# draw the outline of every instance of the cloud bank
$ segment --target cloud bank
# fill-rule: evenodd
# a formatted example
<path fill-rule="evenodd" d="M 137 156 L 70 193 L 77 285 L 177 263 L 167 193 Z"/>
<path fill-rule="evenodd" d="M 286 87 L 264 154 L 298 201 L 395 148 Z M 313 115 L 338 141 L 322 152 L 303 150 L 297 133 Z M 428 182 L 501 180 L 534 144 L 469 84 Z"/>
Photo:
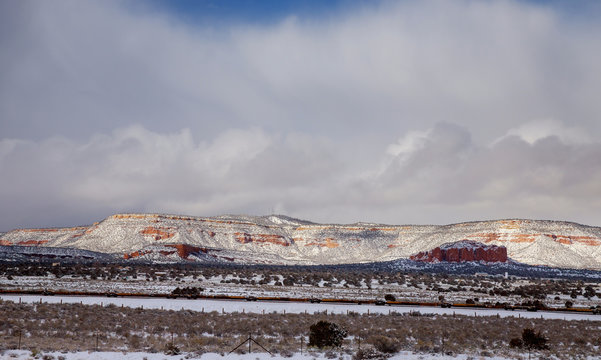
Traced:
<path fill-rule="evenodd" d="M 82 143 L 64 138 L 54 138 L 41 141 L 0 140 L 0 166 L 3 170 L 3 185 L 0 192 L 6 212 L 2 220 L 7 224 L 17 223 L 38 224 L 41 219 L 49 225 L 57 223 L 85 223 L 113 212 L 139 211 L 196 214 L 247 213 L 256 214 L 283 213 L 321 221 L 346 221 L 369 220 L 393 223 L 435 223 L 487 218 L 528 217 L 572 219 L 594 224 L 601 205 L 601 144 L 597 142 L 572 144 L 564 142 L 559 136 L 552 135 L 533 141 L 510 133 L 488 146 L 477 145 L 465 127 L 449 123 L 440 123 L 425 131 L 406 134 L 370 162 L 356 163 L 328 141 L 303 134 L 274 135 L 256 128 L 229 130 L 208 141 L 195 141 L 189 130 L 166 134 L 152 132 L 139 125 L 118 129 L 108 135 L 97 135 Z"/>
<path fill-rule="evenodd" d="M 410 1 L 381 4 L 322 19 L 298 19 L 293 16 L 271 25 L 230 24 L 220 27 L 182 23 L 173 15 L 127 2 L 56 1 L 48 2 L 20 1 L 0 4 L 0 185 L 1 231 L 24 226 L 73 225 L 93 222 L 114 212 L 144 211 L 207 215 L 226 213 L 265 214 L 275 212 L 325 222 L 446 223 L 469 220 L 518 217 L 559 219 L 599 225 L 601 182 L 601 142 L 593 135 L 600 132 L 601 101 L 601 25 L 582 17 L 567 16 L 556 8 L 511 1 Z"/>

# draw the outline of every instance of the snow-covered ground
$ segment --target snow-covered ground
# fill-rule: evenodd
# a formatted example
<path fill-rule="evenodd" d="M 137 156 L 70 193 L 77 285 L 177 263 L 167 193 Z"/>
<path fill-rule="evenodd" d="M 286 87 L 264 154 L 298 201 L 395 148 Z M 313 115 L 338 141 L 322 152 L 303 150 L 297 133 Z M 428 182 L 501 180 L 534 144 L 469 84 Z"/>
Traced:
<path fill-rule="evenodd" d="M 411 286 L 409 276 L 404 283 L 389 283 L 373 277 L 368 285 L 365 279 L 361 280 L 358 285 L 348 285 L 343 274 L 313 284 L 301 283 L 291 286 L 275 285 L 275 279 L 283 283 L 284 277 L 278 274 L 271 274 L 272 278 L 266 285 L 258 283 L 267 275 L 261 273 L 251 274 L 247 277 L 228 274 L 197 276 L 190 274 L 174 278 L 167 276 L 162 272 L 156 272 L 157 277 L 166 276 L 159 281 L 150 279 L 146 273 L 141 273 L 134 277 L 122 274 L 117 279 L 92 279 L 69 276 L 56 277 L 50 274 L 42 276 L 15 276 L 10 279 L 6 276 L 0 276 L 0 289 L 28 291 L 86 291 L 97 293 L 169 294 L 177 287 L 197 287 L 205 289 L 201 294 L 212 295 L 269 297 L 357 299 L 363 301 L 368 300 L 383 299 L 386 294 L 392 294 L 400 301 L 427 302 L 437 302 L 441 293 L 437 290 L 460 286 L 466 290 L 459 291 L 444 292 L 445 302 L 456 303 L 465 303 L 467 299 L 478 298 L 481 303 L 499 303 L 519 304 L 526 299 L 515 294 L 503 295 L 498 294 L 492 295 L 488 294 L 488 290 L 495 288 L 503 288 L 509 291 L 519 287 L 542 287 L 547 285 L 535 279 L 514 278 L 502 283 L 504 279 L 493 277 L 486 277 L 478 280 L 479 285 L 471 284 L 463 278 L 438 279 L 435 290 L 423 282 Z M 573 298 L 556 290 L 548 292 L 546 298 L 542 300 L 549 307 L 563 307 L 566 301 L 572 301 L 575 307 L 586 307 L 601 305 L 601 297 L 586 298 L 581 294 Z M 601 286 L 597 283 L 584 283 L 578 287 L 592 286 L 595 291 L 601 293 Z M 251 280 L 256 284 L 240 283 Z"/>
<path fill-rule="evenodd" d="M 76 352 L 72 353 L 52 352 L 43 353 L 52 357 L 55 359 L 76 360 L 111 360 L 115 359 L 132 360 L 140 360 L 144 359 L 151 360 L 199 359 L 208 360 L 216 359 L 249 360 L 270 360 L 284 358 L 280 355 L 270 355 L 266 353 L 234 354 L 227 354 L 207 353 L 200 355 L 175 355 L 171 356 L 160 353 L 131 352 L 127 353 L 121 352 Z M 411 352 L 402 351 L 389 359 L 394 360 L 424 360 L 428 359 L 445 360 L 461 360 L 474 359 L 474 356 L 464 355 L 458 355 L 450 356 L 434 354 L 419 354 Z M 8 359 L 23 360 L 32 358 L 30 351 L 18 350 L 11 350 L 0 352 L 0 359 Z M 327 359 L 324 353 L 313 353 L 305 354 L 295 353 L 286 359 L 300 360 Z M 477 360 L 503 360 L 511 358 L 493 356 L 495 357 L 477 356 Z M 337 359 L 351 360 L 352 356 L 348 354 L 336 356 Z"/>
<path fill-rule="evenodd" d="M 476 316 L 488 316 L 577 320 L 600 320 L 601 316 L 588 313 L 580 313 L 511 311 L 498 309 L 448 308 L 404 306 L 386 306 L 327 303 L 306 303 L 263 301 L 210 300 L 206 299 L 197 300 L 153 298 L 115 298 L 84 296 L 49 296 L 27 295 L 8 295 L 2 294 L 0 299 L 16 302 L 33 303 L 43 302 L 48 303 L 79 303 L 91 305 L 101 305 L 105 306 L 110 304 L 135 308 L 142 307 L 146 309 L 187 310 L 210 312 L 214 311 L 228 313 L 238 312 L 253 313 L 313 313 L 326 311 L 331 314 L 346 314 L 352 312 L 363 314 L 388 314 L 393 312 L 402 313 L 419 312 L 423 314 L 436 314 Z"/>

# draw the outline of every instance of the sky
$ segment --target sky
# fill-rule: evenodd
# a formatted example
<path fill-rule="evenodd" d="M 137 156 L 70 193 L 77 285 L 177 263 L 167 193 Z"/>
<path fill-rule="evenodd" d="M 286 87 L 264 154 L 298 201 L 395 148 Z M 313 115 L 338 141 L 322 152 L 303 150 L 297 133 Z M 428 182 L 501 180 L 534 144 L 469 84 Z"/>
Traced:
<path fill-rule="evenodd" d="M 208 216 L 227 214 L 265 215 L 275 213 L 324 223 L 446 224 L 467 221 L 510 218 L 563 220 L 601 226 L 601 116 L 601 5 L 595 1 L 426 0 L 372 1 L 146 0 L 55 0 L 0 0 L 0 231 L 29 227 L 88 225 L 115 213 L 144 212 Z"/>

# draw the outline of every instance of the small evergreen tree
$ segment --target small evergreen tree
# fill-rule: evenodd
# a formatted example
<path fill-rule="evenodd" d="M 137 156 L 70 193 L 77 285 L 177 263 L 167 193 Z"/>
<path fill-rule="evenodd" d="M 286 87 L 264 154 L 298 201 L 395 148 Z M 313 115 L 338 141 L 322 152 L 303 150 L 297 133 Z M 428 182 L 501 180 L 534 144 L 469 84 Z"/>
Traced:
<path fill-rule="evenodd" d="M 309 346 L 315 346 L 319 348 L 330 347 L 328 346 L 337 347 L 341 346 L 343 340 L 347 335 L 347 331 L 338 325 L 337 324 L 322 320 L 310 326 L 309 342 Z"/>
<path fill-rule="evenodd" d="M 530 359 L 530 354 L 532 350 L 542 350 L 549 349 L 547 343 L 548 339 L 543 336 L 540 332 L 536 332 L 531 328 L 524 328 L 522 334 L 521 338 L 514 338 L 510 340 L 510 347 L 524 348 L 528 350 L 528 356 Z"/>

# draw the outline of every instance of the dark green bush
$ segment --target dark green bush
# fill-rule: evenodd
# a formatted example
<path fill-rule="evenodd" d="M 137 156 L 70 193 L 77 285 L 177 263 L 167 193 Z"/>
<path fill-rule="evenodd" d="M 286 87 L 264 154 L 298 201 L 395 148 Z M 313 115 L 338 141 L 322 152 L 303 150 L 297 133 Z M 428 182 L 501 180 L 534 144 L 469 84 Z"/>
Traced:
<path fill-rule="evenodd" d="M 347 331 L 338 325 L 337 324 L 322 320 L 310 326 L 309 346 L 314 346 L 319 348 L 330 347 L 337 347 L 341 346 L 343 340 L 347 335 Z"/>

